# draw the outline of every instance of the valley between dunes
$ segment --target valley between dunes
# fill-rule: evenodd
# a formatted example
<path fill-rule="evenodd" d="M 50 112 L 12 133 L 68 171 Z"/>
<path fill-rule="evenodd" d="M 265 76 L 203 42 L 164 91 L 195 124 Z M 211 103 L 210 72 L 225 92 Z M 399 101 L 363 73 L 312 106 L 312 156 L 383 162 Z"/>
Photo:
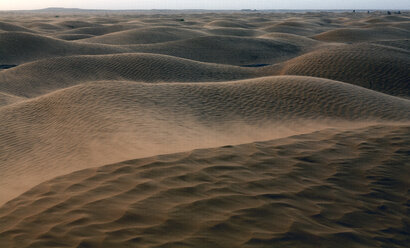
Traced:
<path fill-rule="evenodd" d="M 150 11 L 108 12 L 52 9 L 28 12 L 0 12 L 0 247 L 405 247 L 409 244 L 410 154 L 410 14 L 316 12 L 298 13 L 263 12 Z"/>

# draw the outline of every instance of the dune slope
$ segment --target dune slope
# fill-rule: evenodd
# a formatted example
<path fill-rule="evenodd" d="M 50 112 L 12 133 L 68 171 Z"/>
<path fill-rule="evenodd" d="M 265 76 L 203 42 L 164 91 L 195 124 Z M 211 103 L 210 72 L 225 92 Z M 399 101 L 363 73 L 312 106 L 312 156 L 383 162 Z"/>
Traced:
<path fill-rule="evenodd" d="M 219 63 L 223 64 L 240 65 L 263 63 L 274 63 L 294 57 L 300 54 L 301 48 L 296 45 L 286 42 L 267 39 L 248 37 L 226 36 L 205 36 L 196 38 L 146 45 L 133 46 L 134 51 L 141 52 L 165 54 L 195 60 L 205 62 Z"/>
<path fill-rule="evenodd" d="M 350 83 L 389 94 L 399 96 L 410 97 L 410 77 L 408 68 L 410 68 L 410 51 L 389 46 L 385 46 L 368 43 L 361 43 L 359 44 L 338 46 L 322 49 L 305 54 L 296 58 L 285 62 L 283 66 L 282 74 L 289 75 L 300 75 L 327 78 Z"/>
<path fill-rule="evenodd" d="M 3 32 L 0 36 L 0 64 L 19 64 L 45 58 L 72 55 L 76 55 L 87 54 L 91 55 L 96 54 L 110 54 L 130 51 L 124 48 L 98 44 L 86 44 L 88 43 L 81 44 L 52 38 L 41 35 L 22 32 Z"/>
<path fill-rule="evenodd" d="M 111 33 L 104 35 L 82 40 L 82 42 L 98 43 L 107 44 L 119 45 L 136 44 L 144 44 L 155 43 L 186 39 L 203 36 L 206 36 L 206 33 L 184 28 L 158 27 L 151 27 L 149 28 L 143 28 L 123 31 Z"/>
<path fill-rule="evenodd" d="M 80 171 L 42 183 L 0 208 L 0 245 L 24 247 L 135 247 L 320 247 L 404 247 L 409 236 L 406 224 L 410 221 L 406 208 L 410 186 L 405 175 L 410 173 L 408 166 L 408 149 L 402 149 L 410 146 L 409 126 L 374 126 L 351 131 L 327 130 L 278 140 L 201 150 L 136 160 Z"/>
<path fill-rule="evenodd" d="M 377 28 L 358 28 L 354 29 L 350 28 L 346 28 L 336 29 L 329 31 L 313 36 L 313 38 L 323 41 L 332 42 L 361 42 L 365 41 L 386 40 L 391 40 L 402 39 L 410 37 L 410 32 L 402 29 L 389 27 L 381 27 Z"/>
<path fill-rule="evenodd" d="M 4 200 L 17 192 L 21 192 L 43 180 L 75 170 L 133 158 L 228 144 L 236 144 L 287 136 L 293 134 L 322 129 L 331 126 L 353 126 L 363 123 L 372 123 L 410 120 L 410 101 L 340 82 L 316 78 L 283 76 L 219 83 L 143 83 L 112 81 L 88 83 L 78 85 L 25 101 L 0 108 L 0 145 L 3 151 L 0 155 L 1 173 L 4 177 L 0 184 L 0 198 Z"/>
<path fill-rule="evenodd" d="M 5 70 L 0 72 L 0 92 L 7 92 L 11 94 L 27 97 L 37 96 L 51 91 L 68 87 L 89 81 L 108 80 L 127 80 L 149 82 L 179 82 L 212 81 L 225 81 L 249 78 L 266 75 L 257 69 L 239 67 L 226 65 L 212 64 L 200 62 L 164 55 L 141 53 L 134 53 L 130 54 L 100 55 L 68 56 L 57 58 L 52 58 L 25 64 L 12 69 Z"/>

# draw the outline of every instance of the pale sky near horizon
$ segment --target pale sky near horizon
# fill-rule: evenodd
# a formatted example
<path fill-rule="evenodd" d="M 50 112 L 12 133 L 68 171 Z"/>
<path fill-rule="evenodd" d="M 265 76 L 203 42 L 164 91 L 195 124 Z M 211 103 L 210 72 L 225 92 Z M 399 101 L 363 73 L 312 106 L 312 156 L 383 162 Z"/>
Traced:
<path fill-rule="evenodd" d="M 113 0 L 23 0 L 0 0 L 0 10 L 19 10 L 40 9 L 50 7 L 83 8 L 84 9 L 410 9 L 410 0 L 393 0 L 389 1 L 383 0 Z"/>

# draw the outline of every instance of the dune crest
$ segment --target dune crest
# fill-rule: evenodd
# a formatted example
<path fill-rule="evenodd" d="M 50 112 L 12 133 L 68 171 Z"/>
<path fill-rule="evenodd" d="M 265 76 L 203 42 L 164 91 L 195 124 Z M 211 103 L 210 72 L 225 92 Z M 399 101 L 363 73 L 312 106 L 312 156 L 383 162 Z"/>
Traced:
<path fill-rule="evenodd" d="M 351 83 L 360 86 L 392 95 L 400 96 L 410 98 L 410 79 L 408 71 L 410 67 L 410 51 L 390 46 L 385 46 L 369 43 L 358 43 L 360 44 L 335 46 L 311 52 L 285 62 L 281 74 L 288 75 L 298 75 L 320 77 Z"/>
<path fill-rule="evenodd" d="M 145 247 L 161 246 L 172 247 L 190 246 L 237 247 L 304 246 L 358 247 L 384 246 L 393 242 L 398 247 L 406 244 L 405 226 L 409 219 L 403 195 L 410 189 L 403 172 L 406 168 L 407 155 L 401 144 L 410 145 L 409 126 L 374 126 L 350 131 L 329 130 L 272 141 L 200 150 L 136 160 L 80 171 L 42 183 L 0 208 L 0 245 L 26 247 L 55 245 L 73 247 L 89 246 L 94 247 L 128 247 L 132 246 Z M 381 138 L 388 144 L 379 143 Z"/>
<path fill-rule="evenodd" d="M 133 158 L 221 145 L 237 144 L 280 137 L 332 127 L 353 126 L 368 123 L 403 121 L 410 121 L 410 100 L 387 95 L 345 83 L 317 78 L 290 76 L 279 76 L 228 82 L 200 83 L 144 83 L 113 81 L 105 81 L 81 84 L 0 108 L 0 120 L 3 125 L 0 128 L 1 145 L 5 153 L 0 154 L 0 160 L 3 164 L 1 173 L 8 176 L 0 183 L 8 190 L 0 191 L 4 200 L 13 189 L 20 191 L 41 180 L 79 169 L 110 163 Z M 17 183 L 22 171 L 26 171 L 24 183 Z"/>

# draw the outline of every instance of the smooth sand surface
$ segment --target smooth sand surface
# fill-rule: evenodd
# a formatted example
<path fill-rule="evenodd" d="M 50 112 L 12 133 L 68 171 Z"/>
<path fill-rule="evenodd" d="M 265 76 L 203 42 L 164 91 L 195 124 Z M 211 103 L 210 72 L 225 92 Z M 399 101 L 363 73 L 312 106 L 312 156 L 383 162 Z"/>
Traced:
<path fill-rule="evenodd" d="M 410 13 L 387 15 L 383 13 L 303 13 L 179 12 L 175 11 L 127 12 L 42 11 L 38 12 L 0 12 L 0 247 L 406 247 L 409 241 L 408 208 L 410 185 Z"/>

